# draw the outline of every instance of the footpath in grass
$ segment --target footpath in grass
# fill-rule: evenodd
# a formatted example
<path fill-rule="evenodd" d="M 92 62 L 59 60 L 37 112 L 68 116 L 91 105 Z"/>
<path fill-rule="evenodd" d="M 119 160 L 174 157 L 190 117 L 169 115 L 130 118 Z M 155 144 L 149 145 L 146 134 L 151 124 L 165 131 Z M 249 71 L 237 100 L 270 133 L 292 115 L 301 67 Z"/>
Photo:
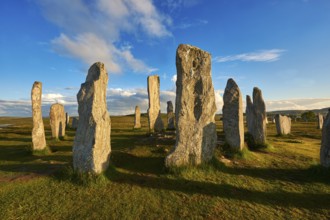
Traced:
<path fill-rule="evenodd" d="M 58 140 L 52 139 L 48 119 L 44 120 L 48 145 L 53 153 L 45 155 L 32 155 L 30 151 L 32 118 L 0 118 L 0 124 L 12 124 L 7 127 L 2 127 L 0 133 L 0 219 L 119 219 L 166 219 L 189 218 L 234 219 L 238 218 L 251 219 L 279 219 L 283 218 L 308 219 L 328 219 L 330 215 L 330 171 L 319 166 L 319 155 L 321 132 L 316 129 L 316 123 L 293 123 L 292 134 L 285 136 L 276 136 L 274 123 L 268 125 L 268 140 L 271 148 L 257 151 L 246 150 L 239 155 L 226 155 L 223 149 L 223 135 L 221 122 L 217 120 L 219 143 L 214 158 L 210 163 L 199 166 L 168 170 L 164 166 L 164 159 L 175 143 L 175 133 L 170 131 L 160 137 L 147 135 L 147 118 L 143 115 L 141 119 L 143 127 L 137 130 L 133 129 L 134 116 L 112 117 L 111 146 L 112 144 L 111 165 L 103 175 L 96 177 L 75 175 L 71 168 L 72 150 L 75 131 L 68 129 L 65 138 Z"/>

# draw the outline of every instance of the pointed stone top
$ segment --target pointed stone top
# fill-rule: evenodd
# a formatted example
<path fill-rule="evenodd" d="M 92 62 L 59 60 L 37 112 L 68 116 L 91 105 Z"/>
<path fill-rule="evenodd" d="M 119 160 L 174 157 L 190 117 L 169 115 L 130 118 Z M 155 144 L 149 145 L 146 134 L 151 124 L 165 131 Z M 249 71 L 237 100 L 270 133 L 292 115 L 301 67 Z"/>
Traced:
<path fill-rule="evenodd" d="M 33 85 L 33 86 L 38 85 L 42 85 L 42 82 L 38 81 L 35 81 Z"/>
<path fill-rule="evenodd" d="M 228 88 L 229 89 L 236 87 L 238 88 L 238 86 L 235 81 L 231 78 L 229 78 L 227 82 L 226 89 Z"/>
<path fill-rule="evenodd" d="M 86 82 L 94 81 L 97 80 L 104 75 L 106 75 L 107 78 L 108 76 L 108 74 L 105 69 L 105 65 L 101 62 L 96 62 L 89 68 L 87 77 L 86 78 Z"/>
<path fill-rule="evenodd" d="M 262 92 L 258 87 L 254 87 L 253 92 L 253 101 L 257 96 L 262 98 Z"/>
<path fill-rule="evenodd" d="M 248 95 L 246 95 L 246 99 L 247 105 L 250 104 L 252 104 L 252 101 L 250 96 Z"/>

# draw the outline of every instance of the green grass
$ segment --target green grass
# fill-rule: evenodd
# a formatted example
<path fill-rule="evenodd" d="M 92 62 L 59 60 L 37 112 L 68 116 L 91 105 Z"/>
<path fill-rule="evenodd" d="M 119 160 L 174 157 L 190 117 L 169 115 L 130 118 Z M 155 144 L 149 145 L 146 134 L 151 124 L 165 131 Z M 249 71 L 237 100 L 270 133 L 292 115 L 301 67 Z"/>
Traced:
<path fill-rule="evenodd" d="M 111 117 L 112 128 L 111 137 L 111 164 L 108 170 L 99 176 L 76 174 L 72 168 L 72 147 L 75 133 L 74 129 L 68 129 L 65 137 L 58 140 L 52 139 L 48 119 L 44 119 L 47 143 L 52 152 L 48 154 L 34 155 L 30 153 L 32 122 L 31 118 L 0 118 L 0 124 L 13 124 L 13 126 L 0 129 L 0 219 L 180 219 L 184 218 L 235 219 L 330 219 L 330 171 L 319 166 L 319 151 L 322 131 L 315 129 L 315 123 L 293 122 L 291 135 L 277 136 L 274 123 L 267 125 L 268 141 L 272 148 L 251 151 L 246 148 L 242 152 L 230 153 L 225 151 L 224 137 L 221 121 L 216 121 L 219 143 L 214 158 L 208 163 L 195 167 L 185 167 L 168 170 L 164 166 L 164 159 L 175 143 L 175 132 L 166 131 L 166 136 L 148 136 L 147 119 L 144 114 L 141 118 L 142 129 L 133 129 L 134 116 Z"/>

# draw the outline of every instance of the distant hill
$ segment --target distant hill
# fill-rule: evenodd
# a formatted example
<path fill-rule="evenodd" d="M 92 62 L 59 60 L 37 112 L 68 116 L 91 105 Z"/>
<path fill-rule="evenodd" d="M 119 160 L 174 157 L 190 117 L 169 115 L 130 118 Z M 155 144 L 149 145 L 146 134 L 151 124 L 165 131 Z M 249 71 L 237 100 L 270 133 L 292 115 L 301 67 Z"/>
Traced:
<path fill-rule="evenodd" d="M 314 112 L 316 114 L 320 113 L 321 114 L 325 115 L 329 112 L 328 111 L 329 108 L 318 109 L 308 110 L 285 110 L 273 111 L 267 112 L 267 115 L 273 115 L 277 114 L 288 115 L 300 115 L 305 112 L 310 111 Z"/>

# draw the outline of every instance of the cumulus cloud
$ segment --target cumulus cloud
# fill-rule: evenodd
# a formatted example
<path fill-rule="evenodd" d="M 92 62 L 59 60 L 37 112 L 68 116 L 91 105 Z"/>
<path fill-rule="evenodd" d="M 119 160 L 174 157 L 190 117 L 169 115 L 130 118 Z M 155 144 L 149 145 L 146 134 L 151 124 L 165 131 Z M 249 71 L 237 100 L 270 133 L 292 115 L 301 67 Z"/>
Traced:
<path fill-rule="evenodd" d="M 158 11 L 151 0 L 99 0 L 88 2 L 81 0 L 70 1 L 62 0 L 53 1 L 51 0 L 36 0 L 46 18 L 64 31 L 59 36 L 51 41 L 55 51 L 59 54 L 76 58 L 90 65 L 96 61 L 100 61 L 105 63 L 108 70 L 112 73 L 121 73 L 126 66 L 135 72 L 139 72 L 150 73 L 156 69 L 148 66 L 141 60 L 133 56 L 132 47 L 121 47 L 121 33 L 137 35 L 141 34 L 153 38 L 161 38 L 171 36 L 171 32 L 167 29 L 171 22 L 170 17 L 162 14 Z"/>
<path fill-rule="evenodd" d="M 217 62 L 227 62 L 234 61 L 253 62 L 270 62 L 277 61 L 285 50 L 281 49 L 272 49 L 270 50 L 262 50 L 254 52 L 227 56 L 218 56 L 214 58 L 214 61 Z"/>
<path fill-rule="evenodd" d="M 174 83 L 176 83 L 177 79 L 177 75 L 176 74 L 172 76 L 171 81 Z"/>

